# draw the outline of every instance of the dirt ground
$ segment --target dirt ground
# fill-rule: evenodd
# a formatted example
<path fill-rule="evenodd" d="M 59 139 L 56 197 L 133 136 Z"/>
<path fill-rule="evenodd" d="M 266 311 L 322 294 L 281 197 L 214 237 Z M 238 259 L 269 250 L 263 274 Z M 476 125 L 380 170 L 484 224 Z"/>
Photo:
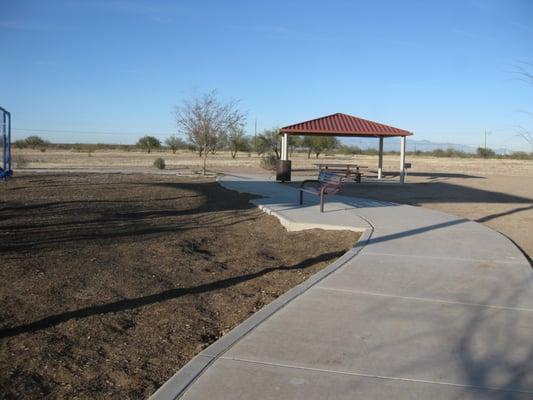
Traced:
<path fill-rule="evenodd" d="M 531 257 L 533 252 L 533 160 L 523 160 L 464 158 L 442 158 L 408 155 L 406 160 L 412 163 L 406 186 L 380 186 L 373 184 L 359 186 L 349 185 L 344 193 L 406 203 L 436 209 L 480 222 L 506 235 L 516 243 Z M 47 150 L 44 154 L 38 150 L 15 150 L 15 158 L 23 158 L 25 168 L 87 168 L 100 169 L 115 168 L 133 170 L 150 170 L 155 157 L 161 156 L 167 161 L 169 173 L 188 173 L 200 169 L 201 161 L 195 153 L 183 151 L 173 154 L 169 151 L 149 154 L 140 152 L 112 151 L 98 151 L 90 155 L 68 151 Z M 315 162 L 336 162 L 356 163 L 363 166 L 366 175 L 375 176 L 377 157 L 364 155 L 347 156 L 335 155 L 309 159 L 303 153 L 293 153 L 291 158 L 296 174 L 308 174 L 301 177 L 317 176 Z M 208 164 L 211 170 L 218 172 L 253 172 L 269 174 L 259 167 L 259 157 L 254 154 L 239 153 L 234 160 L 226 151 L 209 156 Z M 384 170 L 393 173 L 398 170 L 399 155 L 386 155 L 384 159 Z"/>
<path fill-rule="evenodd" d="M 261 307 L 330 263 L 354 245 L 358 236 L 352 232 L 307 231 L 287 233 L 275 218 L 265 215 L 249 204 L 250 197 L 223 189 L 211 180 L 147 175 L 60 173 L 25 174 L 18 171 L 15 179 L 0 185 L 0 368 L 0 399 L 31 398 L 146 398 L 192 357 Z"/>

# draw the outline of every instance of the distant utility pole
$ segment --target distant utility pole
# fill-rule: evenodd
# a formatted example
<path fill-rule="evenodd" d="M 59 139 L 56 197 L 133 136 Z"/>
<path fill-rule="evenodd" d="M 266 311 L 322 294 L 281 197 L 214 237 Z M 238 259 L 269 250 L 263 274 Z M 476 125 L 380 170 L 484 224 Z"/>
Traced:
<path fill-rule="evenodd" d="M 484 132 L 484 148 L 486 151 L 487 147 L 487 135 L 489 135 L 492 133 L 489 131 L 489 133 L 486 129 Z"/>
<path fill-rule="evenodd" d="M 254 136 L 257 136 L 257 118 L 255 118 L 254 127 Z"/>

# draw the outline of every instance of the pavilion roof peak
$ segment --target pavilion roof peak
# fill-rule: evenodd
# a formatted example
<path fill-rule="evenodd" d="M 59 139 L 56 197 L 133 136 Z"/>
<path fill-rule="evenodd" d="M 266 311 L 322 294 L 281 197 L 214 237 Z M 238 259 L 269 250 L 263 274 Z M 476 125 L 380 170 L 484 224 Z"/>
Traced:
<path fill-rule="evenodd" d="M 281 128 L 280 133 L 307 135 L 321 135 L 344 136 L 368 136 L 383 137 L 406 136 L 413 135 L 409 131 L 383 124 L 365 119 L 342 113 L 333 114 L 302 122 Z"/>

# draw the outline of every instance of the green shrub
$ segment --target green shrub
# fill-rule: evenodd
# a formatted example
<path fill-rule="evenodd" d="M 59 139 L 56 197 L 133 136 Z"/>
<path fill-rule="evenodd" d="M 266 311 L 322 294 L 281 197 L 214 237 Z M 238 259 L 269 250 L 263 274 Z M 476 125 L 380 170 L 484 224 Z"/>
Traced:
<path fill-rule="evenodd" d="M 153 166 L 161 170 L 165 169 L 166 166 L 165 161 L 163 158 L 159 157 L 154 160 Z"/>

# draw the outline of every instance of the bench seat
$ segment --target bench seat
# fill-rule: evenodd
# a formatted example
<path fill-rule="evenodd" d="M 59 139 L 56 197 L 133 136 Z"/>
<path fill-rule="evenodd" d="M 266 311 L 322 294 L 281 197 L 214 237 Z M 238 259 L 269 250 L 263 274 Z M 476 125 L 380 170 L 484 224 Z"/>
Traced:
<path fill-rule="evenodd" d="M 335 194 L 342 188 L 345 178 L 345 177 L 327 171 L 321 170 L 317 180 L 304 180 L 299 189 L 299 204 L 303 205 L 303 194 L 304 192 L 315 195 L 320 196 L 320 212 L 324 212 L 324 197 L 328 194 Z M 315 184 L 315 186 L 311 186 L 305 187 L 311 183 Z"/>

